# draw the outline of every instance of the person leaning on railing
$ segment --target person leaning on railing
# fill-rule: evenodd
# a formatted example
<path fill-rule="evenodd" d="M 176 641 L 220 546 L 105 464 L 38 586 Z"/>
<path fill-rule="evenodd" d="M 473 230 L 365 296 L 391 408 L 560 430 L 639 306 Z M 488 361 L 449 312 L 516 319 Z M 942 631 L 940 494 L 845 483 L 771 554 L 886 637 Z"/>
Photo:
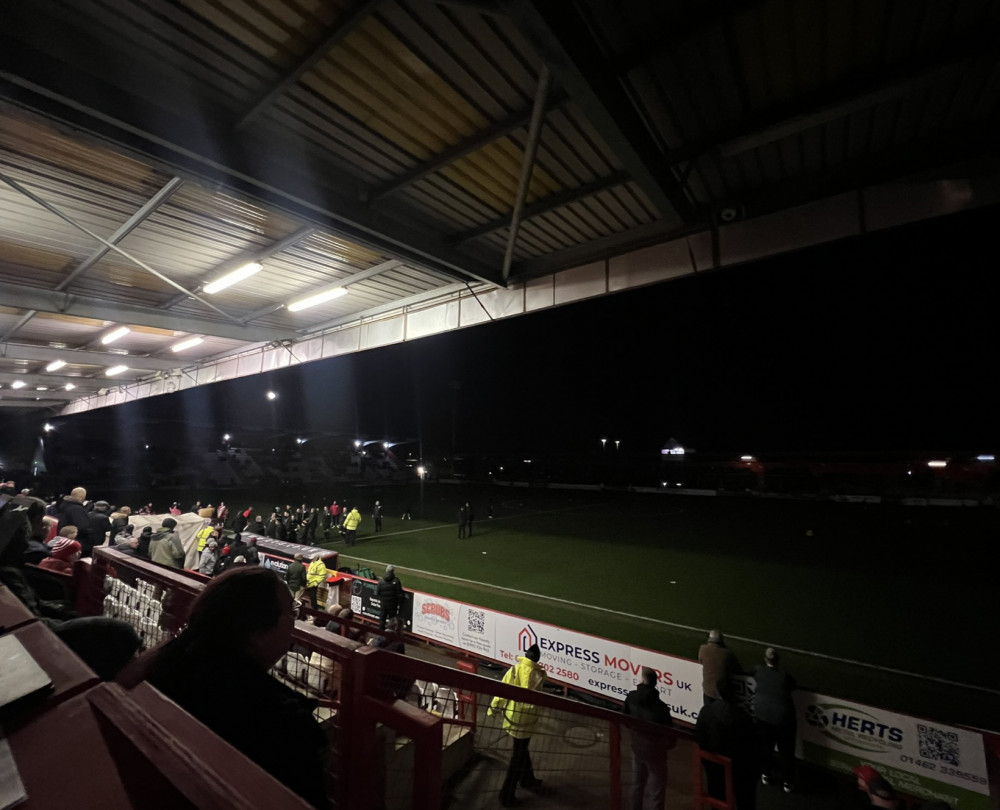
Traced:
<path fill-rule="evenodd" d="M 208 583 L 192 605 L 188 625 L 179 636 L 136 660 L 118 679 L 128 689 L 145 679 L 209 728 L 315 807 L 326 807 L 323 779 L 323 758 L 326 747 L 325 737 L 312 713 L 318 703 L 293 690 L 272 677 L 267 671 L 289 650 L 297 609 L 288 589 L 275 572 L 262 567 L 244 566 L 232 569 Z M 213 685 L 225 684 L 222 693 Z"/>

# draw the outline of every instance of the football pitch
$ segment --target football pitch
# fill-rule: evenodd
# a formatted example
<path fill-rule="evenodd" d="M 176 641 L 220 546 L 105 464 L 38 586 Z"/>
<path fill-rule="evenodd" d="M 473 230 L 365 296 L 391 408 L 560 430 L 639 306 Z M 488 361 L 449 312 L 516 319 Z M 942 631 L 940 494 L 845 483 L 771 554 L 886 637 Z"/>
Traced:
<path fill-rule="evenodd" d="M 347 550 L 340 541 L 328 545 L 341 553 L 341 565 L 372 567 L 379 576 L 387 563 L 396 565 L 404 586 L 692 659 L 708 628 L 721 628 L 745 669 L 753 669 L 768 645 L 784 650 L 784 664 L 802 686 L 829 695 L 942 720 L 987 727 L 1000 715 L 1000 691 L 987 654 L 998 628 L 994 562 L 999 512 L 984 508 L 926 508 L 749 498 L 695 497 L 441 484 L 407 488 L 355 488 L 352 495 L 364 517 L 357 546 Z M 467 500 L 475 511 L 472 538 L 457 539 L 457 510 Z M 384 531 L 375 536 L 369 511 L 377 497 L 385 508 Z M 400 519 L 405 506 L 412 506 L 413 520 Z"/>

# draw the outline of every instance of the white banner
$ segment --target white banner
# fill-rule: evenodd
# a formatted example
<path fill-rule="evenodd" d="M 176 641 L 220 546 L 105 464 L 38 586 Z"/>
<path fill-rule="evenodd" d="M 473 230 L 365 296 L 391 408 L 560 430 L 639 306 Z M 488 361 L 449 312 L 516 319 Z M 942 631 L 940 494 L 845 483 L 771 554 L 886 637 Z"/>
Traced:
<path fill-rule="evenodd" d="M 642 667 L 649 666 L 659 673 L 659 690 L 676 718 L 693 724 L 702 705 L 701 666 L 695 662 L 487 609 L 414 592 L 412 633 L 463 650 L 475 655 L 512 664 L 531 644 L 538 644 L 541 651 L 541 663 L 551 680 L 620 701 L 637 685 Z"/>
<path fill-rule="evenodd" d="M 990 810 L 989 785 L 982 735 L 976 732 L 911 717 L 832 697 L 797 691 L 794 696 L 798 717 L 798 755 L 805 760 L 844 772 L 860 764 L 871 765 L 899 791 L 926 800 L 942 800 L 963 810 Z"/>

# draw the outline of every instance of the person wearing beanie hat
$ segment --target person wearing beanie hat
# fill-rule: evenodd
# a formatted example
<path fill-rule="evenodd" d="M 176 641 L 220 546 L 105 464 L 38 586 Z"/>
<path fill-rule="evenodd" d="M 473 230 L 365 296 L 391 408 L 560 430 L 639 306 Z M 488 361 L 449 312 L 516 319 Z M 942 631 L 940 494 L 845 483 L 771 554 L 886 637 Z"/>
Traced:
<path fill-rule="evenodd" d="M 153 534 L 152 526 L 144 526 L 140 533 L 136 550 L 137 556 L 141 557 L 145 559 L 150 559 L 150 545 Z"/>
<path fill-rule="evenodd" d="M 758 754 L 761 770 L 761 780 L 764 785 L 769 785 L 773 776 L 771 759 L 776 746 L 778 753 L 778 771 L 785 793 L 792 793 L 794 782 L 796 715 L 791 693 L 796 687 L 795 679 L 778 667 L 780 656 L 774 648 L 768 647 L 764 654 L 764 663 L 757 665 L 754 671 L 755 683 L 754 711 L 755 729 L 759 747 Z"/>
<path fill-rule="evenodd" d="M 202 552 L 200 557 L 198 571 L 205 576 L 213 576 L 219 558 L 218 553 L 218 543 L 214 538 L 208 540 L 205 548 Z"/>
<path fill-rule="evenodd" d="M 379 622 L 380 631 L 385 629 L 387 621 L 398 616 L 405 598 L 402 584 L 400 580 L 395 574 L 395 569 L 393 565 L 387 565 L 384 576 L 377 584 L 377 589 L 380 607 Z"/>
<path fill-rule="evenodd" d="M 52 544 L 50 548 L 50 556 L 44 559 L 39 563 L 39 567 L 49 570 L 72 575 L 75 562 L 81 558 L 82 545 L 77 541 L 66 537 L 59 537 Z"/>
<path fill-rule="evenodd" d="M 655 669 L 643 666 L 640 681 L 635 689 L 627 694 L 622 713 L 643 722 L 629 726 L 633 771 L 632 810 L 641 810 L 644 806 L 664 810 L 668 752 L 676 743 L 675 738 L 663 729 L 673 725 L 669 707 L 661 698 L 657 687 L 658 675 Z M 643 804 L 648 796 L 649 804 Z"/>
<path fill-rule="evenodd" d="M 172 516 L 163 519 L 160 530 L 153 535 L 149 544 L 150 559 L 154 562 L 176 568 L 183 568 L 185 557 L 185 552 L 179 536 L 174 530 L 178 522 Z"/>
<path fill-rule="evenodd" d="M 496 712 L 502 712 L 504 730 L 512 738 L 513 748 L 506 776 L 500 791 L 500 804 L 506 808 L 520 803 L 515 793 L 518 785 L 529 790 L 541 788 L 542 782 L 534 773 L 529 748 L 531 737 L 538 721 L 538 710 L 534 705 L 517 700 L 496 696 L 492 701 L 487 714 L 491 716 Z M 532 644 L 503 677 L 503 683 L 531 690 L 540 690 L 546 678 L 544 668 L 539 664 L 540 652 L 537 644 Z"/>
<path fill-rule="evenodd" d="M 721 631 L 714 629 L 709 632 L 707 642 L 700 647 L 698 653 L 698 660 L 703 669 L 703 704 L 707 705 L 720 697 L 716 687 L 717 683 L 722 679 L 728 679 L 741 672 L 741 668 L 733 652 L 727 648 Z"/>

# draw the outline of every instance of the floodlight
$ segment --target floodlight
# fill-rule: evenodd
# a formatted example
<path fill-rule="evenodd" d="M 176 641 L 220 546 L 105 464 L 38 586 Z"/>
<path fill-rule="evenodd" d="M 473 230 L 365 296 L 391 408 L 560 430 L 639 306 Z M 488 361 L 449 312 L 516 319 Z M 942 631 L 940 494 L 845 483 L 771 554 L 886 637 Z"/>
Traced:
<path fill-rule="evenodd" d="M 71 391 L 75 389 L 76 385 L 72 383 L 68 383 L 64 386 L 66 391 Z"/>
<path fill-rule="evenodd" d="M 45 372 L 53 372 L 59 370 L 67 365 L 66 361 L 62 360 L 54 360 L 45 367 Z"/>
<path fill-rule="evenodd" d="M 266 395 L 267 399 L 272 401 L 276 399 L 278 396 L 277 392 L 272 391 L 268 391 Z"/>
<path fill-rule="evenodd" d="M 22 388 L 26 386 L 25 382 L 21 380 L 17 380 L 10 384 L 12 389 L 18 389 Z"/>
<path fill-rule="evenodd" d="M 108 345 L 120 339 L 130 332 L 129 327 L 121 326 L 108 333 L 101 338 L 101 343 L 104 345 Z"/>
<path fill-rule="evenodd" d="M 262 270 L 262 264 L 255 262 L 251 262 L 238 268 L 208 284 L 203 288 L 203 292 L 209 294 L 213 294 L 249 278 Z"/>

